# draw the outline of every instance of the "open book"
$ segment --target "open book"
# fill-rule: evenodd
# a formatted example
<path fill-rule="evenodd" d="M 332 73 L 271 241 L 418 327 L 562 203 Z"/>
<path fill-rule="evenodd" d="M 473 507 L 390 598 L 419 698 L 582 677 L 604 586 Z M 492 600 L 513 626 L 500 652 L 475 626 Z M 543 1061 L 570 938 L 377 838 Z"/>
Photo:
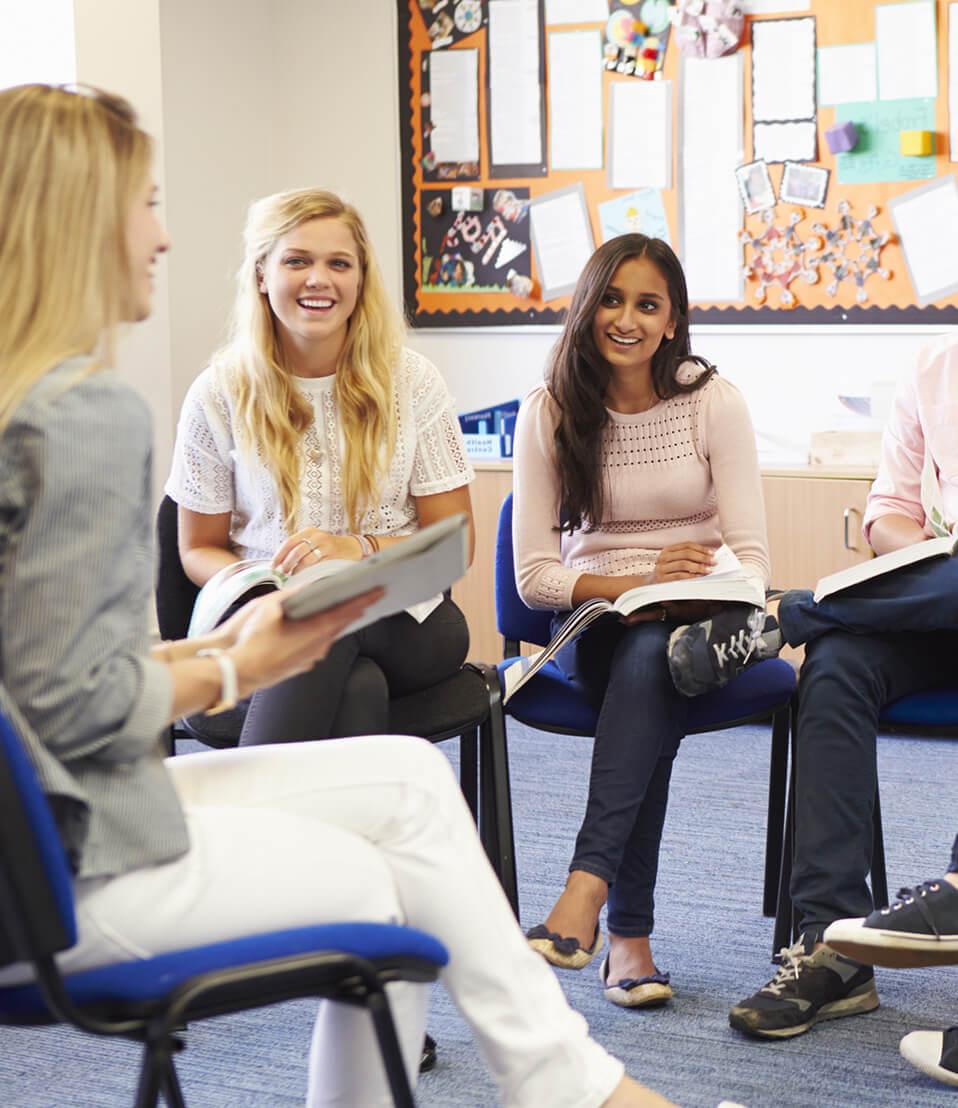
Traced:
<path fill-rule="evenodd" d="M 816 586 L 814 598 L 817 603 L 829 596 L 885 574 L 931 558 L 953 556 L 958 548 L 958 524 L 945 517 L 939 478 L 930 450 L 926 450 L 921 477 L 920 496 L 927 526 L 935 537 L 874 558 L 866 562 L 838 571 L 820 579 Z"/>
<path fill-rule="evenodd" d="M 415 616 L 418 605 L 430 605 L 430 599 L 451 586 L 468 569 L 468 521 L 465 514 L 459 513 L 424 528 L 405 539 L 359 561 L 326 559 L 290 577 L 273 569 L 267 560 L 252 560 L 233 563 L 219 572 L 199 591 L 188 634 L 191 638 L 209 632 L 240 604 L 265 590 L 290 590 L 282 602 L 285 615 L 291 619 L 303 619 L 380 586 L 386 590 L 383 597 L 365 611 L 362 617 L 347 628 L 349 633 L 399 611 L 408 610 Z"/>
<path fill-rule="evenodd" d="M 685 580 L 640 586 L 624 592 L 614 602 L 600 598 L 589 600 L 577 607 L 547 646 L 538 654 L 518 659 L 503 672 L 504 703 L 569 642 L 597 619 L 609 614 L 623 617 L 646 608 L 678 601 L 738 602 L 761 608 L 765 607 L 765 593 L 761 580 L 746 574 L 732 551 L 725 545 L 715 552 L 715 566 L 709 574 Z"/>
<path fill-rule="evenodd" d="M 877 577 L 931 558 L 953 556 L 958 548 L 958 533 L 918 542 L 828 575 L 818 581 L 813 598 L 818 602 L 827 597 Z"/>

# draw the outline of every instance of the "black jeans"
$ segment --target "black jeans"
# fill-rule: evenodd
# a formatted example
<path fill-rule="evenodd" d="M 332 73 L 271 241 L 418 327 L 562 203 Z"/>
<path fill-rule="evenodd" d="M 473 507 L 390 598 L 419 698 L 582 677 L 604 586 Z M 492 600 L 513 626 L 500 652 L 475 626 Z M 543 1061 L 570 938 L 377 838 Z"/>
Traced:
<path fill-rule="evenodd" d="M 648 936 L 653 929 L 655 884 L 673 762 L 686 728 L 688 701 L 674 689 L 668 670 L 666 648 L 674 622 L 653 622 L 627 627 L 609 616 L 596 622 L 559 653 L 556 660 L 562 671 L 578 680 L 599 712 L 593 752 L 587 808 L 569 869 L 590 872 L 609 883 L 608 927 L 617 936 Z M 554 632 L 569 615 L 560 612 L 553 621 Z"/>
<path fill-rule="evenodd" d="M 450 599 L 446 599 L 420 624 L 404 611 L 339 639 L 327 656 L 309 671 L 254 694 L 248 706 L 240 737 L 240 746 L 303 741 L 388 732 L 390 699 L 423 690 L 458 672 L 468 651 L 468 631 L 463 613 Z"/>
<path fill-rule="evenodd" d="M 958 558 L 922 563 L 814 604 L 810 593 L 787 594 L 778 612 L 784 636 L 792 645 L 807 643 L 799 690 L 796 778 L 796 839 L 791 891 L 803 931 L 817 933 L 837 918 L 866 916 L 873 907 L 866 880 L 871 864 L 873 804 L 877 780 L 876 743 L 879 716 L 885 704 L 911 693 L 958 682 Z M 958 866 L 958 840 L 953 864 Z"/>

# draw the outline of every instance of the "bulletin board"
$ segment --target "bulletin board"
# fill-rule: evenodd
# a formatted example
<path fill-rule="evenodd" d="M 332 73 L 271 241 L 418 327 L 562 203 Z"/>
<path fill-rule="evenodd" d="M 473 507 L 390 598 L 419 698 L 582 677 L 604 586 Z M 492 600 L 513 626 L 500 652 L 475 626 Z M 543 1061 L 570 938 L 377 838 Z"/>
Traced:
<path fill-rule="evenodd" d="M 494 74 L 524 63 L 510 54 L 510 36 L 490 30 L 490 0 L 398 0 L 398 35 L 404 304 L 410 325 L 425 328 L 556 324 L 563 320 L 572 284 L 560 281 L 544 288 L 542 241 L 559 233 L 566 212 L 576 228 L 580 207 L 594 247 L 612 234 L 634 229 L 668 239 L 690 269 L 682 233 L 693 202 L 701 217 L 702 192 L 695 193 L 697 165 L 682 156 L 692 121 L 682 103 L 689 72 L 740 55 L 742 136 L 735 186 L 739 195 L 736 248 L 741 284 L 734 296 L 696 297 L 691 278 L 693 324 L 958 324 L 958 260 L 958 220 L 955 133 L 958 98 L 950 88 L 949 59 L 958 48 L 958 4 L 945 0 L 739 0 L 746 12 L 738 44 L 721 58 L 696 58 L 680 50 L 678 22 L 650 40 L 659 55 L 643 62 L 648 79 L 620 71 L 625 50 L 616 69 L 607 19 L 593 0 L 581 5 L 592 21 L 557 25 L 546 21 L 548 7 L 559 12 L 564 0 L 524 0 L 525 16 L 537 19 L 538 70 L 515 77 L 539 88 L 539 157 L 491 158 Z M 547 82 L 557 47 L 597 41 L 597 78 L 583 94 L 601 112 L 600 165 L 556 168 L 562 157 L 551 144 L 549 107 L 561 102 Z M 610 128 L 610 108 L 638 86 L 660 86 L 650 102 L 668 114 L 668 175 L 656 185 L 614 188 L 610 158 L 624 156 Z M 781 162 L 767 124 L 753 118 L 753 99 L 761 95 L 764 114 L 775 57 L 768 44 L 799 31 L 810 34 L 812 115 L 781 124 L 792 154 Z M 904 80 L 901 98 L 891 97 L 896 43 L 906 59 L 912 47 L 912 13 L 933 23 L 937 73 L 918 92 Z M 861 60 L 869 45 L 887 64 L 871 98 L 862 88 Z M 605 0 L 609 15 L 639 15 L 648 0 Z M 435 117 L 452 87 L 458 118 Z M 702 0 L 703 13 L 729 11 L 735 0 Z M 691 0 L 651 0 L 655 9 L 681 10 Z M 849 121 L 857 140 L 851 151 L 832 153 L 831 144 L 847 142 Z M 836 102 L 847 76 L 855 87 L 851 103 Z M 780 71 L 795 76 L 794 53 L 785 52 Z M 912 154 L 902 154 L 901 131 L 911 132 Z M 524 150 L 536 150 L 535 137 L 526 128 Z M 759 142 L 766 157 L 753 167 Z M 557 33 L 574 37 L 552 43 Z M 859 47 L 846 54 L 832 47 Z"/>

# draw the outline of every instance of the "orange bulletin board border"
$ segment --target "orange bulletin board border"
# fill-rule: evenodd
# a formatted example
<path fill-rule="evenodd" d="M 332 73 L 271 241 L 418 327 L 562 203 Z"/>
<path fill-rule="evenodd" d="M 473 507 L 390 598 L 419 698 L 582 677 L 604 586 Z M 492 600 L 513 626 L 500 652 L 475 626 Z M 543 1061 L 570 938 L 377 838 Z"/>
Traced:
<path fill-rule="evenodd" d="M 608 187 L 607 169 L 539 172 L 532 176 L 505 177 L 490 174 L 488 95 L 488 3 L 484 0 L 482 28 L 443 48 L 478 50 L 479 175 L 447 180 L 425 180 L 422 93 L 423 59 L 432 46 L 417 0 L 398 0 L 399 112 L 400 116 L 404 303 L 408 321 L 417 329 L 561 324 L 570 298 L 564 297 L 545 302 L 538 298 L 538 281 L 527 299 L 508 292 L 434 291 L 423 288 L 421 190 L 450 190 L 457 182 L 481 188 L 527 190 L 531 198 L 582 183 L 597 246 L 602 240 L 597 205 L 633 190 L 614 190 Z M 827 279 L 810 286 L 800 279 L 793 286 L 799 304 L 791 308 L 754 301 L 755 283 L 746 281 L 744 300 L 735 304 L 693 303 L 690 314 L 693 324 L 760 324 L 879 324 L 958 325 L 958 293 L 926 306 L 917 305 L 901 246 L 894 240 L 882 249 L 882 266 L 891 273 L 890 279 L 868 281 L 869 303 L 857 304 L 851 282 L 843 283 L 834 299 L 826 293 Z M 800 208 L 781 202 L 775 208 L 776 223 L 783 226 L 792 212 L 803 211 L 805 235 L 820 218 L 830 226 L 839 222 L 838 203 L 845 199 L 857 218 L 864 218 L 873 203 L 880 210 L 874 221 L 877 231 L 895 232 L 889 201 L 930 182 L 931 178 L 869 184 L 844 184 L 839 181 L 838 165 L 825 140 L 825 132 L 836 120 L 835 106 L 817 106 L 818 160 L 813 163 L 830 171 L 826 208 Z M 817 47 L 874 41 L 874 10 L 887 0 L 812 0 L 810 15 L 815 16 Z M 938 94 L 935 106 L 935 178 L 956 172 L 949 158 L 948 75 L 948 0 L 935 0 L 938 50 Z M 761 19 L 780 19 L 788 16 L 749 17 L 740 49 L 744 56 L 745 121 L 745 163 L 752 161 L 751 73 L 751 25 Z M 673 82 L 673 163 L 678 162 L 680 54 L 673 35 L 667 50 L 662 77 Z M 674 188 L 660 191 L 673 243 L 682 256 L 677 174 Z M 637 80 L 606 71 L 603 75 L 604 142 L 608 149 L 610 87 L 614 82 Z M 540 66 L 545 76 L 547 37 L 540 0 Z M 742 226 L 756 234 L 762 226 L 759 215 L 744 217 Z M 783 166 L 775 164 L 769 168 L 776 191 L 780 188 Z M 596 23 L 553 28 L 557 30 L 597 29 Z M 543 157 L 548 158 L 548 122 L 546 118 Z M 543 111 L 548 112 L 547 85 L 543 85 Z"/>

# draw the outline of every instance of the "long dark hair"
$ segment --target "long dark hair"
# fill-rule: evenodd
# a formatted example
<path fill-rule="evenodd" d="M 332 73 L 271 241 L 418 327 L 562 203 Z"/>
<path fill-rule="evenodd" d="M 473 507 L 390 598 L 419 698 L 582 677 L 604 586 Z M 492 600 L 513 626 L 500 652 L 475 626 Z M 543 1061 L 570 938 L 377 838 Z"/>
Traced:
<path fill-rule="evenodd" d="M 671 339 L 664 338 L 652 358 L 652 386 L 659 400 L 700 389 L 715 371 L 714 366 L 690 353 L 687 286 L 681 264 L 672 249 L 663 241 L 635 232 L 614 238 L 597 249 L 586 264 L 578 280 L 562 334 L 552 352 L 546 376 L 548 388 L 559 409 L 559 421 L 555 433 L 556 463 L 559 477 L 561 529 L 570 531 L 599 524 L 603 518 L 605 483 L 600 463 L 602 432 L 609 420 L 605 402 L 612 371 L 596 347 L 593 335 L 593 319 L 614 273 L 624 261 L 645 256 L 655 265 L 667 284 L 675 333 Z M 691 359 L 707 370 L 689 384 L 680 383 L 676 374 L 680 365 Z"/>

